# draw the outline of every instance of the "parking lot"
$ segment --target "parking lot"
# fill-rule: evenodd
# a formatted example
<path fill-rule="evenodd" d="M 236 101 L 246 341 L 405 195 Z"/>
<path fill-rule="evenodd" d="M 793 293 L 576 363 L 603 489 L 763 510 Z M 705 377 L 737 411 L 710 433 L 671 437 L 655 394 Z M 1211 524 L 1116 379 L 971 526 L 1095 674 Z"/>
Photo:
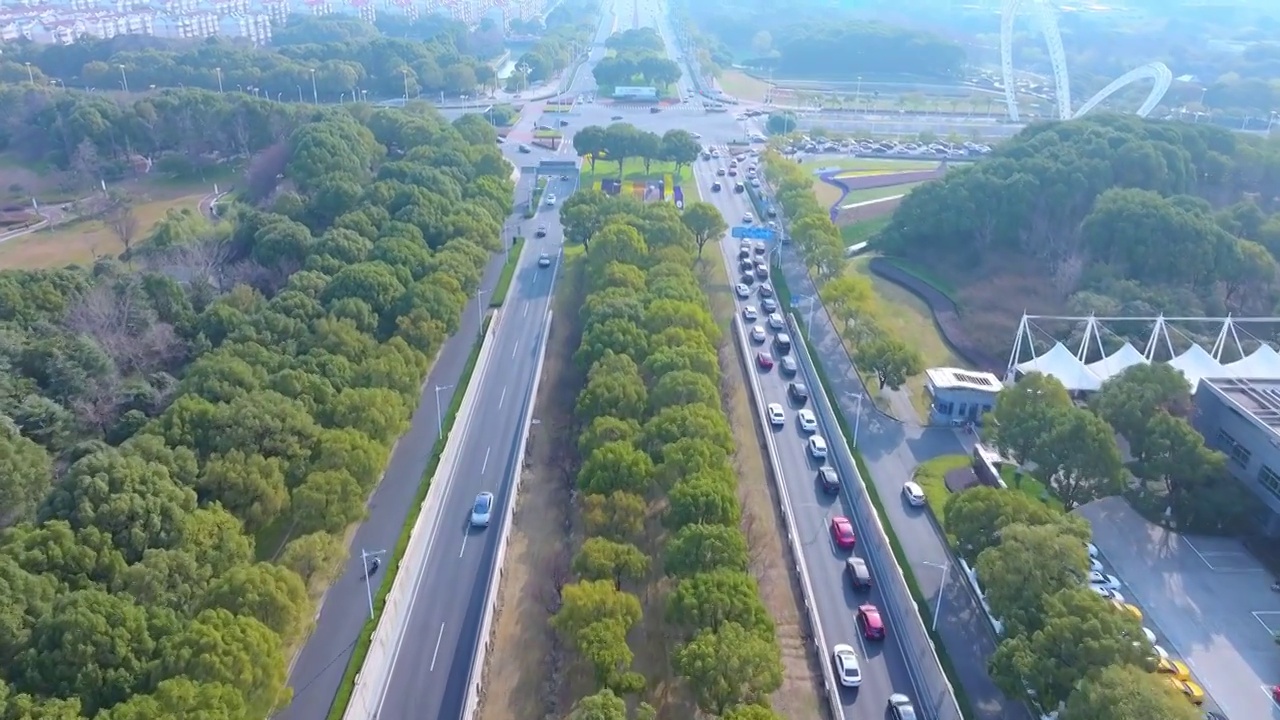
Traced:
<path fill-rule="evenodd" d="M 1145 613 L 1144 624 L 1156 632 L 1162 645 L 1172 657 L 1183 660 L 1209 696 L 1206 708 L 1216 707 L 1231 720 L 1280 720 L 1280 707 L 1271 701 L 1270 688 L 1280 682 L 1280 664 L 1274 634 L 1280 631 L 1280 594 L 1269 590 L 1274 578 L 1234 539 L 1185 537 L 1147 522 L 1119 498 L 1106 498 L 1076 510 L 1092 523 L 1094 540 L 1110 570 L 1123 582 L 1122 593 Z"/>

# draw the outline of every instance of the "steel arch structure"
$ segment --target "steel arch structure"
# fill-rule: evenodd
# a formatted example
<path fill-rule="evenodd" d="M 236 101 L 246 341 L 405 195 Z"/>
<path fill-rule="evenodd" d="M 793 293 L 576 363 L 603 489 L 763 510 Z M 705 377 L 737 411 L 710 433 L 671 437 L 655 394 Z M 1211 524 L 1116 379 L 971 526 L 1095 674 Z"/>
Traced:
<path fill-rule="evenodd" d="M 1028 6 L 1033 13 L 1047 46 L 1052 70 L 1059 118 L 1064 120 L 1082 116 L 1120 89 L 1136 81 L 1150 79 L 1154 81 L 1153 89 L 1135 114 L 1145 117 L 1155 108 L 1168 90 L 1172 80 L 1172 73 L 1163 63 L 1153 62 L 1130 71 L 1114 81 L 1087 101 L 1078 112 L 1072 110 L 1070 80 L 1055 10 L 1047 0 L 1004 0 L 1001 18 L 1001 56 L 1002 74 L 1008 117 L 1013 122 L 1020 122 L 1013 62 L 1013 41 L 1014 27 L 1019 11 Z"/>

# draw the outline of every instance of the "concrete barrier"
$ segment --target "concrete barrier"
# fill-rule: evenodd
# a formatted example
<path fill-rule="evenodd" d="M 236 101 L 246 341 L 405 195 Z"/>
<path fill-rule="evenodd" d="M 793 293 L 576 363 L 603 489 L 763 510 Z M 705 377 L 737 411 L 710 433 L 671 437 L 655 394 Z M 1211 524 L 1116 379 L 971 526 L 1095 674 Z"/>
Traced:
<path fill-rule="evenodd" d="M 376 720 L 389 683 L 395 659 L 403 642 L 416 597 L 416 592 L 426 567 L 443 509 L 443 499 L 456 464 L 464 432 L 450 435 L 446 441 L 437 470 L 419 513 L 391 588 L 387 595 L 363 665 L 357 675 L 351 697 L 343 716 L 344 720 Z M 482 342 L 472 379 L 483 377 L 492 355 L 493 338 L 502 318 L 499 310 L 495 315 Z M 481 383 L 470 382 L 464 392 L 454 426 L 465 429 L 469 425 Z"/>

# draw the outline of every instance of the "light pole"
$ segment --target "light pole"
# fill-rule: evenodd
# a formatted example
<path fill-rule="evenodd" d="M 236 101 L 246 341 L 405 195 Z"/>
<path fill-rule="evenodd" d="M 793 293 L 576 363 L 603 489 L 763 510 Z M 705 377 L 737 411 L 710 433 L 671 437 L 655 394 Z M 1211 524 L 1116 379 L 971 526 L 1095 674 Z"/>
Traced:
<path fill-rule="evenodd" d="M 532 69 L 527 62 L 522 62 L 514 69 L 521 73 L 521 77 L 523 81 L 524 87 L 527 91 L 529 84 L 529 74 Z"/>
<path fill-rule="evenodd" d="M 438 437 L 443 437 L 443 433 L 442 414 L 440 402 L 440 394 L 442 391 L 450 389 L 454 387 L 453 385 L 449 385 L 441 386 L 437 385 L 434 389 L 435 395 L 438 432 Z"/>
<path fill-rule="evenodd" d="M 943 599 L 943 595 L 949 576 L 949 572 L 951 565 L 950 560 L 943 564 L 939 564 L 925 561 L 923 564 L 943 570 L 942 582 L 939 588 L 938 594 L 936 599 L 934 612 L 931 625 L 931 631 L 936 631 L 938 621 Z"/>
<path fill-rule="evenodd" d="M 370 619 L 373 619 L 374 615 L 369 567 L 369 560 L 375 558 L 385 555 L 386 550 L 367 551 L 362 548 L 361 552 L 361 556 L 365 578 Z"/>
<path fill-rule="evenodd" d="M 855 93 L 855 99 L 854 104 L 856 109 L 860 99 L 860 92 L 862 77 L 858 75 Z"/>
<path fill-rule="evenodd" d="M 299 102 L 300 103 L 304 102 L 301 85 L 296 85 L 297 90 L 298 94 Z"/>
<path fill-rule="evenodd" d="M 318 105 L 318 93 L 316 81 L 316 69 L 312 68 L 310 71 L 311 82 L 313 91 L 313 103 Z"/>
<path fill-rule="evenodd" d="M 491 293 L 491 291 L 483 290 L 477 290 L 477 311 L 478 327 L 482 328 L 484 315 L 483 306 L 483 297 L 487 294 Z"/>
<path fill-rule="evenodd" d="M 854 449 L 857 449 L 859 436 L 860 424 L 863 406 L 864 393 L 848 393 L 856 398 L 855 417 L 853 436 L 853 443 Z"/>
<path fill-rule="evenodd" d="M 409 100 L 408 69 L 407 67 L 402 67 L 402 72 L 404 84 L 404 98 L 406 102 Z"/>
<path fill-rule="evenodd" d="M 122 83 L 123 90 L 127 93 L 129 90 L 128 82 L 124 64 L 118 64 L 121 73 Z"/>
<path fill-rule="evenodd" d="M 221 67 L 215 67 L 216 77 L 217 75 L 218 90 L 219 94 L 223 93 L 223 81 L 222 76 Z"/>
<path fill-rule="evenodd" d="M 30 62 L 25 62 L 24 64 L 28 73 L 29 81 L 32 84 L 34 84 L 34 78 L 33 73 L 32 66 Z"/>

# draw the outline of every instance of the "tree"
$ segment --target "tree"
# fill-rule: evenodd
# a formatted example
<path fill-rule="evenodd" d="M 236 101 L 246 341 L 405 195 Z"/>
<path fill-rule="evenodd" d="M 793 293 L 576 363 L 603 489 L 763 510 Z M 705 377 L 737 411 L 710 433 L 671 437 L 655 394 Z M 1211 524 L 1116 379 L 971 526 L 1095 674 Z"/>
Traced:
<path fill-rule="evenodd" d="M 201 684 L 222 684 L 235 688 L 241 695 L 250 717 L 265 716 L 277 703 L 286 704 L 290 696 L 286 683 L 287 679 L 280 637 L 256 619 L 223 609 L 208 609 L 202 611 L 179 632 L 163 639 L 158 652 L 157 674 L 163 678 L 185 677 Z"/>
<path fill-rule="evenodd" d="M 1145 447 L 1146 460 L 1139 464 L 1139 471 L 1143 477 L 1164 482 L 1169 508 L 1180 528 L 1208 531 L 1224 531 L 1246 520 L 1246 502 L 1237 482 L 1227 479 L 1226 457 L 1221 453 L 1205 447 L 1203 438 L 1187 421 L 1157 410 L 1151 418 L 1146 432 Z"/>
<path fill-rule="evenodd" d="M 879 376 L 881 385 L 897 390 L 905 383 L 908 377 L 919 374 L 924 368 L 924 359 L 916 348 L 899 339 L 877 331 L 870 339 L 859 344 L 856 349 L 855 358 L 859 366 L 875 370 Z"/>
<path fill-rule="evenodd" d="M 769 133 L 775 135 L 784 135 L 795 131 L 798 126 L 796 117 L 793 113 L 787 112 L 776 112 L 770 114 L 766 123 L 766 128 Z"/>
<path fill-rule="evenodd" d="M 620 491 L 642 495 L 647 493 L 653 481 L 654 467 L 650 457 L 629 443 L 615 442 L 602 445 L 584 460 L 578 475 L 578 488 L 588 494 L 609 494 Z"/>
<path fill-rule="evenodd" d="M 665 132 L 661 138 L 660 151 L 660 158 L 675 163 L 675 177 L 679 177 L 684 166 L 690 165 L 696 161 L 702 149 L 700 143 L 688 131 L 674 129 Z"/>
<path fill-rule="evenodd" d="M 1056 378 L 1035 372 L 1024 375 L 1013 387 L 1002 389 L 992 414 L 996 431 L 995 442 L 1002 452 L 1021 461 L 1031 460 L 1049 437 L 1054 425 L 1073 405 L 1064 387 Z"/>
<path fill-rule="evenodd" d="M 627 542 L 638 540 L 642 534 L 647 513 L 647 504 L 643 496 L 625 492 L 616 491 L 607 495 L 589 494 L 582 497 L 582 512 L 585 528 L 588 534 L 600 536 L 621 542 Z"/>
<path fill-rule="evenodd" d="M 640 431 L 640 424 L 633 420 L 624 420 L 608 415 L 602 415 L 594 418 L 583 431 L 579 438 L 578 447 L 580 457 L 590 456 L 596 449 L 610 442 L 620 442 L 633 443 L 638 438 Z"/>
<path fill-rule="evenodd" d="M 729 708 L 742 704 L 762 701 L 782 684 L 782 670 L 780 650 L 772 638 L 748 631 L 735 623 L 726 623 L 717 631 L 705 630 L 676 652 L 673 664 L 678 673 L 688 680 L 698 699 L 699 709 L 714 715 L 723 715 Z"/>
<path fill-rule="evenodd" d="M 698 257 L 701 258 L 703 250 L 708 241 L 722 237 L 728 228 L 719 210 L 712 204 L 699 201 L 687 203 L 681 215 L 681 220 L 694 236 Z"/>
<path fill-rule="evenodd" d="M 607 688 L 593 694 L 579 699 L 574 705 L 568 716 L 569 720 L 627 720 L 628 716 L 625 701 Z"/>
<path fill-rule="evenodd" d="M 197 486 L 204 499 L 220 502 L 224 507 L 243 520 L 248 530 L 255 531 L 275 520 L 287 508 L 289 497 L 285 482 L 284 466 L 280 458 L 265 458 L 260 455 L 249 455 L 234 449 L 230 453 L 211 456 L 206 464 Z"/>
<path fill-rule="evenodd" d="M 580 422 L 589 422 L 596 418 L 609 416 L 622 420 L 640 421 L 644 416 L 648 400 L 646 388 L 636 363 L 630 356 L 606 350 L 602 356 L 595 362 L 588 373 L 587 382 L 578 398 L 576 412 Z"/>
<path fill-rule="evenodd" d="M 8 417 L 0 416 L 0 509 L 0 520 L 21 518 L 31 512 L 49 491 L 53 476 L 50 458 L 44 449 L 21 434 L 18 427 Z"/>
<path fill-rule="evenodd" d="M 97 720 L 151 720 L 162 717 L 197 717 L 203 720 L 237 720 L 246 716 L 248 712 L 243 698 L 235 688 L 219 683 L 197 684 L 184 676 L 161 681 L 151 695 L 137 695 L 97 716 Z"/>
<path fill-rule="evenodd" d="M 638 548 L 630 544 L 616 542 L 602 537 L 592 537 L 585 540 L 573 562 L 573 570 L 587 580 L 611 580 L 620 591 L 624 580 L 636 581 L 641 579 L 647 574 L 649 567 L 649 558 Z"/>
<path fill-rule="evenodd" d="M 1203 712 L 1169 689 L 1162 676 L 1149 673 L 1143 669 L 1129 665 L 1113 665 L 1102 669 L 1097 674 L 1084 679 L 1076 690 L 1072 692 L 1061 715 L 1062 720 L 1091 720 L 1104 717 L 1114 720 L 1200 720 Z"/>
<path fill-rule="evenodd" d="M 592 174 L 596 172 L 596 161 L 605 153 L 606 143 L 605 129 L 600 126 L 592 125 L 583 128 L 573 135 L 572 142 L 575 152 L 580 157 L 584 157 L 588 162 Z"/>
<path fill-rule="evenodd" d="M 112 233 L 120 242 L 123 247 L 126 256 L 131 255 L 133 242 L 137 237 L 141 223 L 133 208 L 133 202 L 127 197 L 119 196 L 112 198 L 110 207 L 106 215 L 106 222 Z"/>
<path fill-rule="evenodd" d="M 723 720 L 781 720 L 781 716 L 769 708 L 759 705 L 749 704 L 736 707 L 726 713 L 722 716 Z"/>
<path fill-rule="evenodd" d="M 691 636 L 701 630 L 717 631 L 727 623 L 734 623 L 764 636 L 773 636 L 774 624 L 759 595 L 759 589 L 754 579 L 746 573 L 728 570 L 713 570 L 681 579 L 673 593 L 669 596 L 667 613 L 669 620 L 687 629 Z"/>
<path fill-rule="evenodd" d="M 1092 400 L 1091 407 L 1128 441 L 1133 457 L 1143 461 L 1147 455 L 1147 436 L 1150 423 L 1159 410 L 1178 417 L 1185 417 L 1190 409 L 1190 387 L 1182 373 L 1167 363 L 1138 363 L 1106 381 Z"/>
<path fill-rule="evenodd" d="M 1045 615 L 1040 629 L 1031 634 L 1011 635 L 1001 642 L 989 662 L 992 678 L 1009 697 L 1028 696 L 1045 712 L 1057 708 L 1068 699 L 1083 680 L 1097 676 L 1105 668 L 1125 665 L 1138 666 L 1146 660 L 1149 650 L 1143 646 L 1140 622 L 1127 613 L 1117 612 L 1089 589 L 1076 587 L 1058 592 L 1045 600 Z"/>
<path fill-rule="evenodd" d="M 656 469 L 658 483 L 665 488 L 670 488 L 682 481 L 696 478 L 721 482 L 728 487 L 734 488 L 737 484 L 729 459 L 729 453 L 724 447 L 696 437 L 685 437 L 664 446 L 661 452 L 661 459 Z"/>
<path fill-rule="evenodd" d="M 210 588 L 204 604 L 208 608 L 222 608 L 239 615 L 255 618 L 280 636 L 283 642 L 290 643 L 302 637 L 312 618 L 312 607 L 301 578 L 289 569 L 268 563 L 257 563 L 234 568 L 216 580 Z"/>
<path fill-rule="evenodd" d="M 279 564 L 291 570 L 301 578 L 313 596 L 322 593 L 339 576 L 346 557 L 346 550 L 340 538 L 332 534 L 317 532 L 293 538 L 285 546 L 279 559 Z"/>
<path fill-rule="evenodd" d="M 616 621 L 629 628 L 639 622 L 642 612 L 639 600 L 633 595 L 618 590 L 612 580 L 595 580 L 568 584 L 562 590 L 562 605 L 551 620 L 552 626 L 568 638 L 575 638 L 590 625 L 605 621 Z"/>
<path fill-rule="evenodd" d="M 730 453 L 733 449 L 732 432 L 721 409 L 699 404 L 670 406 L 660 409 L 643 427 L 643 446 L 652 456 L 662 454 L 667 446 L 686 438 L 699 438 L 710 442 Z"/>
<path fill-rule="evenodd" d="M 1036 501 L 1024 494 L 986 486 L 978 486 L 950 496 L 944 508 L 944 524 L 949 535 L 953 536 L 962 555 L 972 561 L 988 549 L 998 545 L 1004 528 L 1015 524 L 1028 526 L 1059 525 L 1070 526 L 1070 532 L 1085 541 L 1090 537 L 1087 522 L 1075 515 L 1064 515 L 1045 503 Z"/>
<path fill-rule="evenodd" d="M 741 513 L 734 485 L 712 474 L 689 476 L 674 484 L 670 491 L 668 511 L 664 519 L 669 527 L 676 529 L 695 524 L 710 524 L 736 527 L 741 519 Z"/>
<path fill-rule="evenodd" d="M 689 525 L 677 531 L 666 546 L 664 568 L 668 574 L 679 577 L 686 577 L 715 570 L 733 570 L 744 572 L 748 569 L 749 557 L 746 539 L 737 528 L 718 525 Z"/>
<path fill-rule="evenodd" d="M 603 130 L 602 143 L 602 149 L 605 157 L 618 164 L 618 172 L 621 179 L 625 162 L 629 158 L 634 157 L 638 154 L 637 149 L 641 141 L 642 132 L 633 125 L 626 123 L 615 123 L 608 126 Z"/>
<path fill-rule="evenodd" d="M 720 398 L 718 389 L 712 379 L 690 370 L 683 370 L 670 373 L 659 379 L 649 397 L 651 410 L 658 411 L 664 408 L 687 405 L 702 405 L 716 409 L 720 409 Z"/>
<path fill-rule="evenodd" d="M 1059 526 L 1041 526 L 1009 525 L 1002 530 L 1000 545 L 985 550 L 977 559 L 976 572 L 994 616 L 1001 620 L 1009 636 L 1033 633 L 1043 626 L 1045 599 L 1059 591 L 1077 587 L 1088 571 L 1088 558 L 1085 546 L 1079 538 L 1066 533 Z"/>
<path fill-rule="evenodd" d="M 1062 501 L 1067 511 L 1101 497 L 1119 493 L 1123 485 L 1124 468 L 1112 429 L 1105 421 L 1090 411 L 1073 407 L 1062 410 L 1031 459 L 1037 464 L 1038 470 L 1048 481 L 1056 497 Z"/>

